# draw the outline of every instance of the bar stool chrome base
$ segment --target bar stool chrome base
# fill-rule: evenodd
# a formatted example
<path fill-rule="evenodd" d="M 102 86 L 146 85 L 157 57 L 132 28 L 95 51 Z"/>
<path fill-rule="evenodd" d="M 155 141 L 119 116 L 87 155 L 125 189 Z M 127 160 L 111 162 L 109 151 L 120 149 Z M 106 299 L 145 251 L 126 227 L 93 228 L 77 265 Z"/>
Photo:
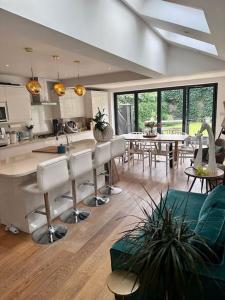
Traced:
<path fill-rule="evenodd" d="M 100 193 L 104 195 L 116 195 L 121 193 L 122 191 L 122 189 L 118 187 L 110 186 L 105 186 L 107 187 L 102 187 L 104 188 L 100 189 Z"/>
<path fill-rule="evenodd" d="M 97 196 L 91 196 L 93 197 L 89 197 L 85 199 L 84 199 L 83 203 L 88 206 L 95 207 L 103 205 L 108 203 L 109 202 L 109 198 L 104 196 L 101 197 Z"/>
<path fill-rule="evenodd" d="M 32 235 L 33 240 L 37 243 L 42 244 L 51 244 L 63 238 L 67 233 L 67 227 L 61 224 L 55 224 L 48 227 L 46 226 L 44 226 L 36 230 Z"/>
<path fill-rule="evenodd" d="M 88 218 L 90 214 L 90 212 L 83 209 L 76 209 L 72 208 L 66 211 L 62 214 L 61 213 L 60 219 L 62 222 L 71 224 L 75 224 Z"/>

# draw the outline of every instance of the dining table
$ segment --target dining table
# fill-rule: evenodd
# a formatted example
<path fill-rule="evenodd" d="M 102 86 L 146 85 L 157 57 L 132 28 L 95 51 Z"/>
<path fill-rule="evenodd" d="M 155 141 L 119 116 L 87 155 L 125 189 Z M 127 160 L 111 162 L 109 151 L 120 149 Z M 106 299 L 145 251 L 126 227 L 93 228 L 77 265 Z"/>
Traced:
<path fill-rule="evenodd" d="M 128 133 L 123 135 L 126 141 L 132 142 L 137 141 L 141 142 L 145 142 L 149 141 L 154 143 L 165 143 L 165 142 L 169 143 L 170 147 L 170 151 L 172 150 L 174 154 L 170 161 L 170 168 L 174 168 L 174 162 L 177 163 L 178 161 L 179 151 L 178 147 L 179 143 L 183 143 L 189 136 L 188 134 L 162 134 L 158 133 L 154 136 L 146 136 L 145 134 L 139 133 L 138 134 L 134 133 Z"/>

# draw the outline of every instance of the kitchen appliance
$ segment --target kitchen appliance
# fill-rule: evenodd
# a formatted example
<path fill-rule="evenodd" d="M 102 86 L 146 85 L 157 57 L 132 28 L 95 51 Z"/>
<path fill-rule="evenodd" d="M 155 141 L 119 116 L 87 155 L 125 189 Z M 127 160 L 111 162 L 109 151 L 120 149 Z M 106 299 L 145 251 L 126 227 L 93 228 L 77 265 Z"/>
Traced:
<path fill-rule="evenodd" d="M 8 145 L 8 137 L 5 131 L 5 128 L 0 128 L 0 146 L 4 146 Z"/>
<path fill-rule="evenodd" d="M 7 107 L 7 103 L 5 102 L 0 102 L 0 122 L 8 122 L 8 118 Z"/>
<path fill-rule="evenodd" d="M 65 132 L 68 133 L 77 133 L 78 131 L 76 124 L 74 121 L 67 121 L 69 122 L 65 122 Z"/>

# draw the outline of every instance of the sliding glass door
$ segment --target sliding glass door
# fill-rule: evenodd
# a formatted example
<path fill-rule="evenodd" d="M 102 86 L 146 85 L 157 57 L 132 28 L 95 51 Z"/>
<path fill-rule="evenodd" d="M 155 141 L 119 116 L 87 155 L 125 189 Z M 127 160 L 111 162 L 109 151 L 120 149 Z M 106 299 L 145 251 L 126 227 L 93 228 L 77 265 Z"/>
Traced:
<path fill-rule="evenodd" d="M 205 120 L 211 125 L 215 132 L 216 118 L 217 88 L 217 84 L 211 84 L 207 84 L 195 86 L 187 86 L 164 88 L 149 90 L 126 92 L 114 94 L 115 122 L 117 134 L 129 133 L 130 132 L 144 131 L 144 122 L 147 120 L 152 120 L 162 125 L 158 129 L 158 131 L 165 134 L 173 133 L 178 134 L 185 132 L 191 135 L 195 135 L 200 128 L 202 121 Z"/>
<path fill-rule="evenodd" d="M 202 121 L 204 121 L 204 120 L 213 127 L 214 120 L 214 104 L 215 92 L 215 88 L 216 87 L 212 86 L 204 87 L 192 87 L 188 88 L 187 109 L 187 132 L 191 135 L 193 135 L 200 129 Z M 208 133 L 204 132 L 203 134 L 205 135 Z"/>
<path fill-rule="evenodd" d="M 138 131 L 144 131 L 144 122 L 147 120 L 151 120 L 157 122 L 157 92 L 144 92 L 142 93 L 138 93 Z"/>
<path fill-rule="evenodd" d="M 133 93 L 129 93 L 127 94 L 121 94 L 117 96 L 116 106 L 117 112 L 115 116 L 117 134 L 123 134 L 135 131 L 135 98 Z"/>
<path fill-rule="evenodd" d="M 183 129 L 183 108 L 184 104 L 183 93 L 183 89 L 168 89 L 170 90 L 165 90 L 161 91 L 161 132 L 166 134 L 171 133 L 182 133 Z"/>

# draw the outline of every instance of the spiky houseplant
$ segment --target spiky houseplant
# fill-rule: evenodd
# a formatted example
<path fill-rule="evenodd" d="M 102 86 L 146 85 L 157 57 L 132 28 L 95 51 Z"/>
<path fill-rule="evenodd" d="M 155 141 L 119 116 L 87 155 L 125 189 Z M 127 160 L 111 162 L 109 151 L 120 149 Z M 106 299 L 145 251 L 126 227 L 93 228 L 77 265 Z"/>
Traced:
<path fill-rule="evenodd" d="M 113 135 L 113 130 L 109 123 L 105 120 L 107 114 L 104 113 L 104 109 L 103 108 L 102 113 L 98 107 L 98 111 L 94 118 L 91 120 L 95 122 L 94 131 L 93 131 L 95 139 L 99 142 L 105 142 L 111 140 Z"/>
<path fill-rule="evenodd" d="M 191 282 L 197 285 L 200 290 L 202 286 L 198 271 L 199 268 L 207 268 L 207 264 L 212 258 L 216 260 L 217 256 L 202 238 L 198 236 L 191 230 L 189 225 L 185 219 L 185 213 L 180 217 L 174 217 L 177 205 L 167 206 L 167 194 L 164 199 L 161 194 L 161 200 L 158 206 L 145 188 L 145 190 L 150 198 L 151 202 L 144 202 L 147 204 L 141 208 L 144 217 L 138 217 L 138 221 L 132 229 L 124 231 L 121 240 L 125 240 L 128 245 L 130 255 L 122 259 L 124 267 L 129 267 L 129 270 L 135 272 L 140 283 L 140 291 L 139 289 L 140 300 L 144 299 L 148 296 L 150 290 L 151 299 L 182 300 L 187 299 L 186 294 Z"/>

